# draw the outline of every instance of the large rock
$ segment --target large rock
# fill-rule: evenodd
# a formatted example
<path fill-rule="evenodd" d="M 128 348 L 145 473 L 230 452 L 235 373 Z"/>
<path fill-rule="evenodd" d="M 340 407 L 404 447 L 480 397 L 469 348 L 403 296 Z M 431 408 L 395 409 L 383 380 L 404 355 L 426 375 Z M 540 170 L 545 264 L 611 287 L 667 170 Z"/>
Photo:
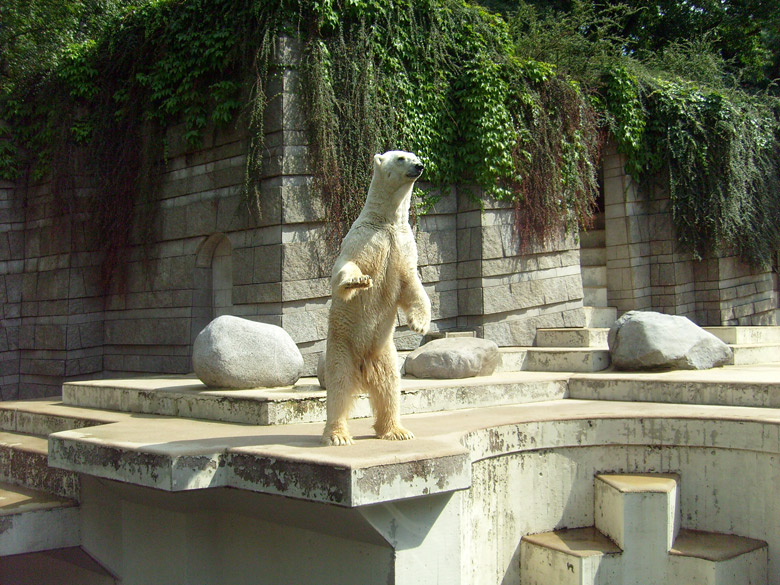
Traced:
<path fill-rule="evenodd" d="M 289 334 L 280 327 L 225 315 L 215 319 L 198 334 L 193 347 L 193 364 L 196 376 L 209 387 L 242 389 L 260 387 L 272 387 L 293 385 L 299 378 L 303 368 L 303 357 Z"/>
<path fill-rule="evenodd" d="M 405 373 L 420 378 L 434 378 L 441 379 L 473 377 L 492 374 L 501 362 L 501 356 L 495 342 L 483 339 L 463 337 L 452 337 L 434 340 L 416 349 L 407 356 L 405 364 Z"/>
<path fill-rule="evenodd" d="M 647 311 L 630 311 L 620 317 L 609 331 L 608 341 L 612 363 L 616 368 L 626 370 L 659 369 L 706 369 L 720 366 L 729 362 L 732 356 L 732 350 L 718 338 L 699 327 L 685 317 L 670 315 Z"/>

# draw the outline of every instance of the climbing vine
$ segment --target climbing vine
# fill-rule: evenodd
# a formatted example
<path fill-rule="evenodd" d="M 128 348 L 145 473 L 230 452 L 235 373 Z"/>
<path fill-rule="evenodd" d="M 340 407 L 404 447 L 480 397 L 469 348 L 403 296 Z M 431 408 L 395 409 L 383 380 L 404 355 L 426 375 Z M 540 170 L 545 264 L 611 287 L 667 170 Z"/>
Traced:
<path fill-rule="evenodd" d="M 93 176 L 96 189 L 90 207 L 108 243 L 104 271 L 107 280 L 130 237 L 136 204 L 154 200 L 153 178 L 166 157 L 165 129 L 179 124 L 189 145 L 197 147 L 209 127 L 235 123 L 248 128 L 249 143 L 245 189 L 250 201 L 261 196 L 258 184 L 265 152 L 263 121 L 278 34 L 298 39 L 303 50 L 299 68 L 303 85 L 315 194 L 322 196 L 336 239 L 360 210 L 371 172 L 371 155 L 391 147 L 414 151 L 424 160 L 430 192 L 417 193 L 422 201 L 430 203 L 437 188 L 455 184 L 474 187 L 474 199 L 489 197 L 514 203 L 521 243 L 547 241 L 588 224 L 595 206 L 601 140 L 609 130 L 628 159 L 627 170 L 642 182 L 666 169 L 680 241 L 701 257 L 710 248 L 732 248 L 754 263 L 766 262 L 779 243 L 778 198 L 778 106 L 769 99 L 654 72 L 616 49 L 611 36 L 616 29 L 606 20 L 574 23 L 562 36 L 545 33 L 553 24 L 536 20 L 525 8 L 503 15 L 464 0 L 148 0 L 113 12 L 99 33 L 65 46 L 48 72 L 0 86 L 0 176 L 16 180 L 25 174 L 33 181 L 50 175 L 55 193 L 66 206 L 76 163 Z M 556 40 L 554 52 L 544 52 Z"/>

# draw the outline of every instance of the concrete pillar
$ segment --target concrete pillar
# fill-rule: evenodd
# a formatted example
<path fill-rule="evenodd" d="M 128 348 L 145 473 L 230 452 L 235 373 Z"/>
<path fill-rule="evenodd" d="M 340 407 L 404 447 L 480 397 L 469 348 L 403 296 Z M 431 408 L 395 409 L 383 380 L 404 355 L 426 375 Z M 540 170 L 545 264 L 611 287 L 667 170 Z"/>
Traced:
<path fill-rule="evenodd" d="M 387 542 L 394 551 L 390 578 L 387 583 L 397 585 L 411 585 L 423 583 L 427 585 L 460 585 L 461 581 L 460 492 L 368 506 L 360 509 L 360 513 Z"/>

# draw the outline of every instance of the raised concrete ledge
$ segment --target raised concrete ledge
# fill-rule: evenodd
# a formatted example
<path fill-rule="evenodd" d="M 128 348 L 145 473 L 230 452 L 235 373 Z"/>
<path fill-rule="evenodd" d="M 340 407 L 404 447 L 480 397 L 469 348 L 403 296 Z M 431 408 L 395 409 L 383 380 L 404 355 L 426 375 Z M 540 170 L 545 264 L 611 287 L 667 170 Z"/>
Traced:
<path fill-rule="evenodd" d="M 321 424 L 301 424 L 271 427 L 213 423 L 204 421 L 138 415 L 114 424 L 60 432 L 49 436 L 49 464 L 72 471 L 168 491 L 178 491 L 223 486 L 351 507 L 367 505 L 469 488 L 472 462 L 509 453 L 573 447 L 620 445 L 708 448 L 780 453 L 780 410 L 692 405 L 640 404 L 617 402 L 563 400 L 550 402 L 408 416 L 404 422 L 419 438 L 399 443 L 373 439 L 369 420 L 352 421 L 356 444 L 348 447 L 328 447 L 320 445 Z"/>
<path fill-rule="evenodd" d="M 698 371 L 672 371 L 637 373 L 610 371 L 597 374 L 575 374 L 570 377 L 568 383 L 569 396 L 576 399 L 642 402 L 653 402 L 748 407 L 780 408 L 780 367 L 773 365 L 732 366 Z"/>
<path fill-rule="evenodd" d="M 326 417 L 326 393 L 313 378 L 302 378 L 294 386 L 243 390 L 211 390 L 194 377 L 169 376 L 65 383 L 63 387 L 63 403 L 70 406 L 145 414 L 150 414 L 257 425 L 282 425 L 306 422 L 323 422 Z M 559 399 L 566 396 L 566 375 L 540 372 L 506 372 L 489 376 L 448 380 L 426 380 L 409 377 L 401 380 L 401 414 L 431 412 Z M 362 396 L 357 399 L 352 418 L 363 418 L 372 416 L 368 396 Z"/>

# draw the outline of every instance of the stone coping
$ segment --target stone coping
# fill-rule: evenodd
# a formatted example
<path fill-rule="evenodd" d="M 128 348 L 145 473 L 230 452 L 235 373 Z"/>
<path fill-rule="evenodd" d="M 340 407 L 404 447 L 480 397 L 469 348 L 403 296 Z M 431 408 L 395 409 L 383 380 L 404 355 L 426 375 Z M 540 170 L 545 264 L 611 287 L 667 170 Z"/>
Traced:
<path fill-rule="evenodd" d="M 178 491 L 223 486 L 353 507 L 469 488 L 472 462 L 509 453 L 571 447 L 630 445 L 718 448 L 780 453 L 780 410 L 696 405 L 567 400 L 405 416 L 404 422 L 418 437 L 412 441 L 390 442 L 373 439 L 369 419 L 351 421 L 357 444 L 341 448 L 320 445 L 321 423 L 274 426 L 254 426 L 140 415 L 113 424 L 53 433 L 49 439 L 49 465 L 73 471 L 168 491 Z"/>

